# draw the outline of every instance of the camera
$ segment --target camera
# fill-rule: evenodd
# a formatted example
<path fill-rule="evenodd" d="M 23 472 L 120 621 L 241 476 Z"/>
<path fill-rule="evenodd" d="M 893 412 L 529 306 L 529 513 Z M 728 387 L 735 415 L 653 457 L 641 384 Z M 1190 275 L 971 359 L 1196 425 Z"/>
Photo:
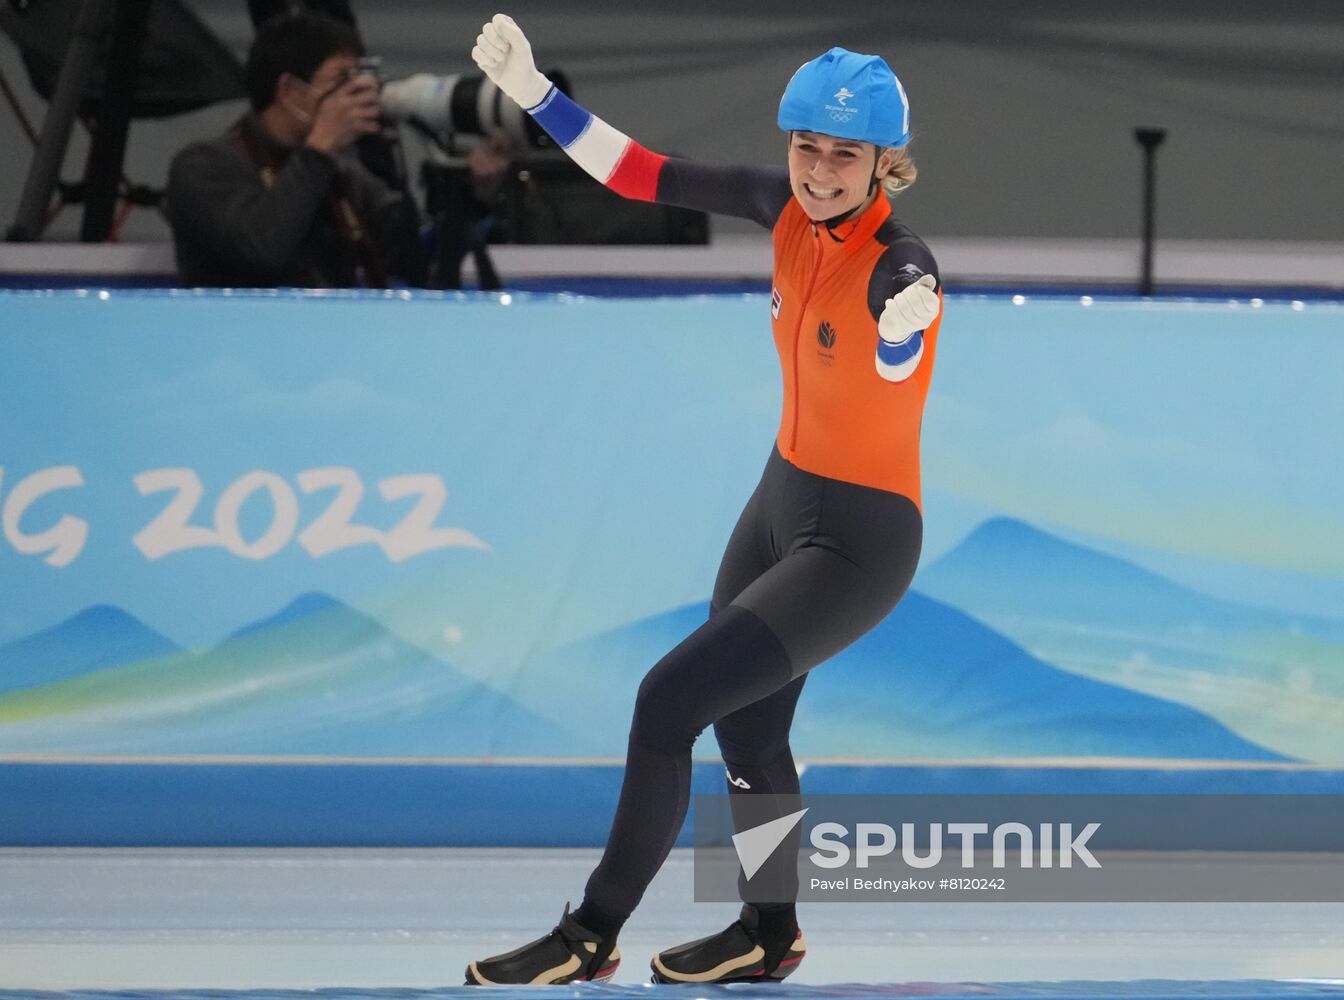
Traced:
<path fill-rule="evenodd" d="M 482 73 L 463 73 L 450 75 L 417 74 L 384 85 L 381 98 L 384 114 L 396 121 L 404 122 L 428 134 L 442 145 L 451 147 L 453 136 L 486 136 L 500 131 L 522 149 L 549 149 L 554 143 L 539 125 Z M 570 92 L 569 80 L 559 71 L 550 71 L 545 74 L 564 94 Z"/>
<path fill-rule="evenodd" d="M 380 90 L 386 81 L 382 69 L 382 58 L 375 56 L 364 56 L 359 59 L 355 67 L 347 73 L 347 79 L 352 79 L 364 75 L 373 76 Z"/>

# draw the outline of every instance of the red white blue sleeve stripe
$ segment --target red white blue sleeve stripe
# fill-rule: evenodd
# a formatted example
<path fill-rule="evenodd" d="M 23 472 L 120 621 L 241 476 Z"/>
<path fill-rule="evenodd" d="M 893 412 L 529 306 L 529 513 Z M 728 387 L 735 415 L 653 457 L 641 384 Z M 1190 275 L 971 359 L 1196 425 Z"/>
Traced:
<path fill-rule="evenodd" d="M 544 98 L 535 106 L 525 109 L 581 168 L 609 188 L 627 198 L 646 201 L 655 201 L 659 175 L 667 157 L 651 152 L 574 102 L 553 84 Z"/>

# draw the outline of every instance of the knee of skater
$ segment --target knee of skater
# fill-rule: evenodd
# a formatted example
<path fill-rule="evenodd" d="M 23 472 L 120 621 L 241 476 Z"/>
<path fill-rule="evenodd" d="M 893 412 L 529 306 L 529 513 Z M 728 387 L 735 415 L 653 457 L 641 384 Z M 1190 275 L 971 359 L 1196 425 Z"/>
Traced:
<path fill-rule="evenodd" d="M 631 731 L 631 738 L 650 748 L 667 751 L 688 750 L 705 727 L 705 723 L 697 722 L 691 707 L 667 689 L 667 684 L 650 673 L 641 684 L 637 695 Z"/>

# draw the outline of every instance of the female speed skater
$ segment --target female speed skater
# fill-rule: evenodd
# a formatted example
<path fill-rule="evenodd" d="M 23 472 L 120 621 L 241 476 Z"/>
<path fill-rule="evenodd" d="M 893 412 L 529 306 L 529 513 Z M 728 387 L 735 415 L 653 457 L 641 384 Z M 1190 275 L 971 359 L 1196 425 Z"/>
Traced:
<path fill-rule="evenodd" d="M 788 741 L 793 715 L 808 672 L 868 632 L 895 608 L 914 576 L 922 541 L 919 439 L 942 305 L 936 265 L 925 243 L 892 216 L 889 197 L 911 184 L 908 101 L 899 80 L 881 58 L 834 48 L 800 67 L 784 89 L 777 124 L 788 136 L 787 166 L 716 166 L 656 155 L 573 102 L 536 69 L 529 42 L 514 20 L 500 13 L 484 26 L 472 54 L 480 68 L 590 174 L 622 196 L 752 219 L 773 231 L 772 328 L 783 372 L 784 408 L 774 448 L 729 540 L 713 589 L 709 620 L 652 667 L 639 686 L 619 801 L 603 857 L 587 882 L 582 904 L 547 935 L 510 952 L 469 963 L 467 984 L 547 984 L 610 979 L 620 962 L 616 937 L 672 848 L 688 810 L 692 743 L 712 723 L 728 774 L 729 795 L 798 796 L 800 784 Z M 785 902 L 744 904 L 739 920 L 718 934 L 665 950 L 651 960 L 655 982 L 688 983 L 784 979 L 806 954 L 795 911 L 796 888 Z"/>

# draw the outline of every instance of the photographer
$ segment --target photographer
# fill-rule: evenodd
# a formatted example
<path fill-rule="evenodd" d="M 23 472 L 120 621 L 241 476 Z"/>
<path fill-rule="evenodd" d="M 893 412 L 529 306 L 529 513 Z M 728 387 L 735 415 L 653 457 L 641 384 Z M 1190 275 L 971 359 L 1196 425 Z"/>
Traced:
<path fill-rule="evenodd" d="M 189 286 L 387 287 L 394 277 L 414 284 L 420 277 L 417 212 L 411 197 L 388 186 L 362 165 L 350 149 L 357 139 L 379 131 L 379 80 L 361 67 L 362 45 L 352 27 L 305 12 L 268 22 L 257 35 L 247 61 L 247 81 L 252 110 L 220 138 L 187 147 L 174 158 L 168 178 L 167 210 L 174 233 L 180 282 Z"/>

